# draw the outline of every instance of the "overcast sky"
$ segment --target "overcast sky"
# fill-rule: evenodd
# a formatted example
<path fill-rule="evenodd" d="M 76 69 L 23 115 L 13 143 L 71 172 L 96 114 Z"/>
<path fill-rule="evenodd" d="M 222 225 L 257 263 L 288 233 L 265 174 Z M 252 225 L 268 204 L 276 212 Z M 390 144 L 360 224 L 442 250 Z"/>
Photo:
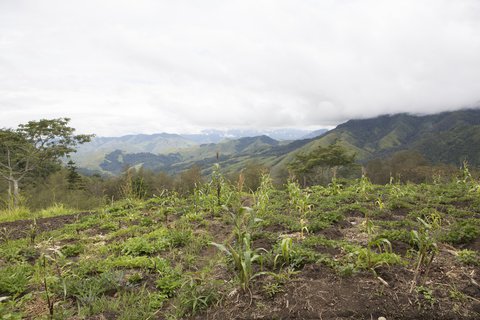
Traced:
<path fill-rule="evenodd" d="M 480 0 L 377 0 L 290 0 L 241 0 L 237 1 L 221 0 L 70 0 L 0 0 L 0 127 L 15 127 L 20 123 L 43 118 L 69 117 L 79 132 L 110 136 L 132 133 L 193 132 L 203 128 L 253 127 L 258 128 L 299 127 L 317 128 L 336 125 L 351 118 L 362 118 L 397 112 L 431 113 L 478 105 L 480 101 Z"/>

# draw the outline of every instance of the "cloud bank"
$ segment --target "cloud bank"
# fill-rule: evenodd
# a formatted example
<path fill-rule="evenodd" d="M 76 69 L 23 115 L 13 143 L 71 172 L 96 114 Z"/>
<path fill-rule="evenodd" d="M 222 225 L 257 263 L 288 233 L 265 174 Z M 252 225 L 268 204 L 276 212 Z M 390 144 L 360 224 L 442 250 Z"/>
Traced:
<path fill-rule="evenodd" d="M 478 105 L 480 96 L 480 2 L 475 0 L 406 0 L 402 1 L 372 0 L 342 0 L 318 1 L 308 0 L 222 1 L 218 0 L 150 1 L 105 0 L 101 1 L 46 0 L 42 1 L 2 0 L 0 6 L 0 127 L 12 127 L 33 119 L 68 116 L 79 131 L 108 135 L 163 132 L 191 132 L 206 128 L 249 127 L 254 128 L 303 127 L 315 128 L 334 125 L 352 118 L 362 118 L 397 112 L 431 113 Z"/>

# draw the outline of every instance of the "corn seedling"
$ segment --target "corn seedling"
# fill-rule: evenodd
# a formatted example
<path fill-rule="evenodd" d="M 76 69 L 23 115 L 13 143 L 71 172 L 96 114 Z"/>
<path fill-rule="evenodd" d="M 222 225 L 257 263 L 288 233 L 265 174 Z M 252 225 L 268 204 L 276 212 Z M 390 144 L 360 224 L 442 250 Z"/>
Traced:
<path fill-rule="evenodd" d="M 221 195 L 222 187 L 225 183 L 224 178 L 220 171 L 220 164 L 216 163 L 213 168 L 211 182 L 212 186 L 215 188 L 216 192 L 217 205 L 220 206 L 222 205 L 221 199 Z M 218 152 L 217 154 L 217 160 L 218 158 Z"/>
<path fill-rule="evenodd" d="M 245 234 L 250 234 L 254 228 L 257 223 L 263 221 L 263 220 L 255 216 L 255 211 L 248 207 L 241 207 L 236 214 L 231 212 L 230 213 L 232 220 L 234 224 L 234 233 L 236 236 L 238 243 L 242 243 Z"/>
<path fill-rule="evenodd" d="M 355 191 L 360 194 L 366 199 L 368 198 L 368 195 L 371 191 L 373 187 L 373 186 L 369 179 L 363 174 L 359 181 L 357 188 L 356 187 Z"/>
<path fill-rule="evenodd" d="M 420 274 L 422 265 L 425 269 L 424 276 L 426 279 L 431 265 L 435 256 L 438 251 L 437 240 L 438 234 L 441 224 L 441 220 L 438 214 L 433 213 L 424 219 L 417 217 L 419 225 L 418 230 L 411 230 L 411 238 L 412 244 L 416 246 L 417 249 L 416 266 L 414 273 L 414 278 L 410 290 L 411 293 L 417 284 L 417 280 Z"/>
<path fill-rule="evenodd" d="M 307 217 L 310 212 L 311 214 L 312 206 L 309 202 L 310 193 L 303 191 L 297 183 L 291 180 L 287 184 L 287 188 L 289 196 L 289 200 L 290 208 L 293 209 L 300 214 L 301 235 L 302 239 L 304 236 L 304 232 L 308 233 L 308 227 L 307 229 L 308 221 Z"/>
<path fill-rule="evenodd" d="M 259 215 L 266 215 L 270 196 L 274 189 L 273 187 L 272 180 L 269 174 L 265 173 L 261 177 L 261 182 L 259 187 L 254 194 L 255 204 L 255 208 Z"/>
<path fill-rule="evenodd" d="M 376 204 L 380 210 L 383 210 L 385 207 L 385 205 L 381 197 L 380 198 L 379 196 L 375 202 L 375 206 Z"/>
<path fill-rule="evenodd" d="M 261 255 L 258 253 L 262 251 L 267 252 L 264 248 L 260 248 L 254 249 L 251 248 L 251 237 L 249 233 L 243 234 L 243 241 L 237 245 L 237 248 L 233 248 L 231 245 L 227 244 L 227 246 L 213 242 L 211 244 L 218 248 L 219 250 L 223 252 L 232 260 L 234 268 L 236 272 L 237 277 L 240 283 L 243 290 L 248 290 L 251 280 L 265 273 L 263 272 L 254 273 L 253 268 L 253 263 L 257 261 L 261 260 Z"/>
<path fill-rule="evenodd" d="M 299 199 L 301 198 L 302 192 L 300 187 L 296 181 L 290 180 L 287 183 L 287 188 L 289 199 L 290 210 L 295 210 L 298 206 Z"/>
<path fill-rule="evenodd" d="M 341 193 L 343 186 L 342 184 L 338 182 L 336 178 L 332 178 L 332 182 L 328 184 L 330 194 L 333 195 L 337 195 Z"/>
<path fill-rule="evenodd" d="M 461 171 L 459 176 L 457 179 L 457 183 L 460 184 L 467 185 L 468 183 L 473 181 L 473 179 L 469 170 L 468 162 L 465 160 L 464 160 L 461 169 L 460 167 Z"/>
<path fill-rule="evenodd" d="M 283 239 L 282 240 L 280 244 L 281 253 L 276 255 L 274 259 L 274 268 L 276 267 L 278 259 L 281 258 L 285 264 L 289 265 L 290 263 L 292 251 L 292 238 L 288 237 L 287 237 Z"/>
<path fill-rule="evenodd" d="M 363 248 L 356 253 L 358 254 L 357 261 L 357 265 L 362 265 L 368 269 L 372 270 L 375 274 L 375 269 L 383 265 L 388 265 L 392 262 L 397 263 L 398 257 L 392 254 L 392 247 L 390 242 L 388 239 L 382 238 L 374 239 L 377 234 L 377 227 L 372 220 L 367 212 L 365 212 L 365 220 L 363 224 L 364 229 L 368 236 L 367 248 Z M 381 254 L 376 254 L 373 250 L 374 245 Z"/>
<path fill-rule="evenodd" d="M 31 243 L 33 245 L 35 244 L 35 240 L 37 235 L 38 228 L 36 218 L 34 217 L 32 222 L 29 226 L 29 227 L 28 231 Z"/>
<path fill-rule="evenodd" d="M 45 293 L 46 298 L 47 308 L 49 311 L 49 318 L 53 320 L 54 312 L 54 302 L 52 299 L 50 292 L 49 293 L 50 290 L 47 279 L 48 278 L 47 269 L 48 265 L 47 264 L 47 257 L 48 256 L 44 255 L 41 258 L 41 263 L 43 286 Z"/>

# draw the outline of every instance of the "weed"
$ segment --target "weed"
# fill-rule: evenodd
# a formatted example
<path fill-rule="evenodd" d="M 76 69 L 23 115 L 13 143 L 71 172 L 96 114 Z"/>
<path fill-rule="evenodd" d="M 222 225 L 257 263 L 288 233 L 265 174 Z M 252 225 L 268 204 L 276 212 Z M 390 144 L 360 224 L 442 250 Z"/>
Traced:
<path fill-rule="evenodd" d="M 127 278 L 127 282 L 132 285 L 136 285 L 142 282 L 144 278 L 142 273 L 140 272 L 134 272 L 134 273 L 128 276 Z"/>
<path fill-rule="evenodd" d="M 15 230 L 4 227 L 0 229 L 0 240 L 4 241 L 4 242 L 8 243 L 12 237 L 14 231 Z"/>
<path fill-rule="evenodd" d="M 476 239 L 480 234 L 480 225 L 479 220 L 475 219 L 468 219 L 462 220 L 457 222 L 450 226 L 450 230 L 445 234 L 441 238 L 442 240 L 451 244 L 464 244 L 469 243 Z"/>
<path fill-rule="evenodd" d="M 272 298 L 277 294 L 281 292 L 284 292 L 283 286 L 280 284 L 276 282 L 272 282 L 274 283 L 267 283 L 264 285 L 262 287 L 263 292 L 270 298 Z"/>
<path fill-rule="evenodd" d="M 0 268 L 0 293 L 4 293 L 13 295 L 17 296 L 23 293 L 27 290 L 29 282 L 33 272 L 33 267 L 28 264 L 18 264 L 16 265 L 12 265 Z"/>
<path fill-rule="evenodd" d="M 155 284 L 157 288 L 160 292 L 168 297 L 174 297 L 176 290 L 182 285 L 180 274 L 171 268 L 159 271 L 160 275 Z"/>
<path fill-rule="evenodd" d="M 170 229 L 167 236 L 169 242 L 172 247 L 182 247 L 186 245 L 186 244 L 190 242 L 193 236 L 191 230 L 185 229 Z"/>
<path fill-rule="evenodd" d="M 464 264 L 468 265 L 479 266 L 480 264 L 480 258 L 478 255 L 477 251 L 465 249 L 457 252 L 457 256 L 458 260 Z"/>
<path fill-rule="evenodd" d="M 418 294 L 422 295 L 425 300 L 432 306 L 436 301 L 435 296 L 434 298 L 433 292 L 430 288 L 423 286 L 417 286 L 415 289 L 415 290 Z"/>
<path fill-rule="evenodd" d="M 121 250 L 122 254 L 127 255 L 134 256 L 149 255 L 156 251 L 156 249 L 154 245 L 153 245 L 144 238 L 142 237 L 134 237 L 136 238 L 131 238 L 126 241 L 122 246 Z"/>
<path fill-rule="evenodd" d="M 114 272 L 104 272 L 97 276 L 90 276 L 85 278 L 74 275 L 71 276 L 66 279 L 66 288 L 67 296 L 75 298 L 79 306 L 85 306 L 89 308 L 91 314 L 93 314 L 93 306 L 97 299 L 106 294 L 113 295 L 118 289 L 123 278 L 123 273 L 116 271 Z"/>
<path fill-rule="evenodd" d="M 200 274 L 194 274 L 187 276 L 187 279 L 182 283 L 179 298 L 181 306 L 181 315 L 193 315 L 200 310 L 205 309 L 219 299 L 219 294 L 218 287 L 221 283 L 218 281 L 213 281 L 208 278 L 206 274 L 202 273 Z"/>
<path fill-rule="evenodd" d="M 85 247 L 81 244 L 80 243 L 76 243 L 74 244 L 66 245 L 61 248 L 61 252 L 66 258 L 71 257 L 79 255 L 79 254 L 84 252 Z"/>

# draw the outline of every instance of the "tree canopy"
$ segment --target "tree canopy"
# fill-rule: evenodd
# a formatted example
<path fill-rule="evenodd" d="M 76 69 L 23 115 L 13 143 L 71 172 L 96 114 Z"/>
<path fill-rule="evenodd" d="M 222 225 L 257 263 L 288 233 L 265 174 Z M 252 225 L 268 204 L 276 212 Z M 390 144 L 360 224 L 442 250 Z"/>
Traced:
<path fill-rule="evenodd" d="M 325 175 L 326 173 L 325 169 L 330 169 L 333 178 L 336 178 L 337 168 L 343 166 L 352 166 L 355 162 L 355 154 L 348 154 L 346 149 L 339 145 L 335 144 L 332 144 L 326 147 L 319 146 L 311 152 L 305 153 L 300 153 L 296 155 L 294 160 L 289 164 L 289 168 L 297 175 L 303 178 L 305 185 L 308 180 L 316 180 L 318 174 Z M 318 170 L 322 171 L 319 174 Z"/>
<path fill-rule="evenodd" d="M 71 153 L 76 151 L 76 146 L 83 143 L 90 141 L 93 135 L 74 135 L 75 129 L 68 125 L 70 118 L 59 118 L 57 119 L 44 119 L 37 121 L 30 121 L 25 124 L 20 124 L 17 129 L 0 129 L 0 177 L 8 182 L 9 199 L 13 200 L 14 206 L 18 206 L 19 196 L 19 182 L 27 176 L 46 168 L 59 163 L 61 158 L 67 156 Z"/>

